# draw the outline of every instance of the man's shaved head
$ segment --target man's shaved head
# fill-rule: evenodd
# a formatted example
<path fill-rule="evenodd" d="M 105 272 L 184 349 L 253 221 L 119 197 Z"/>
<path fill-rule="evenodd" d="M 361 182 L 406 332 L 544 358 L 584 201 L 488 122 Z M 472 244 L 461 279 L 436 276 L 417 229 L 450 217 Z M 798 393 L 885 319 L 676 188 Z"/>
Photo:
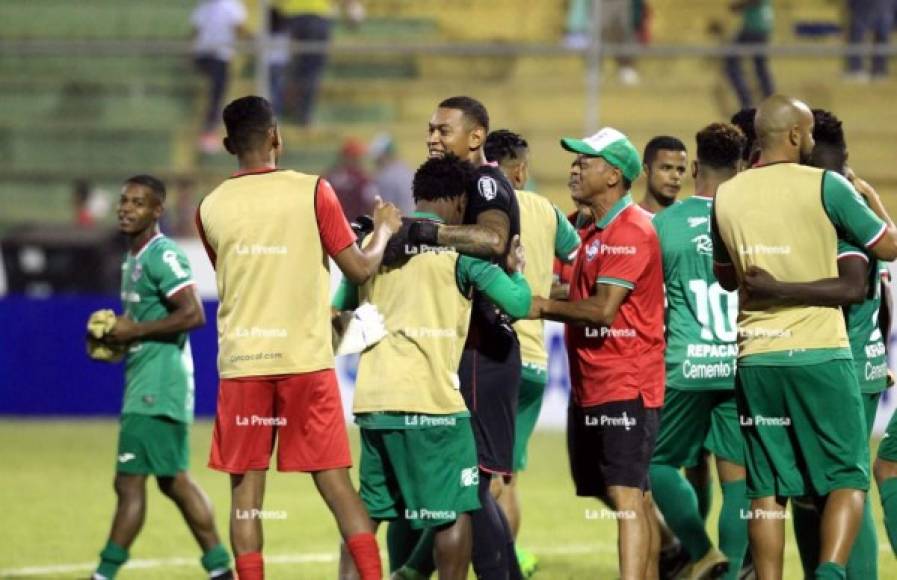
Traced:
<path fill-rule="evenodd" d="M 761 150 L 768 154 L 777 153 L 788 161 L 804 163 L 808 161 L 813 149 L 812 133 L 814 118 L 811 109 L 802 101 L 782 95 L 773 95 L 765 100 L 757 110 L 755 121 L 756 134 Z"/>

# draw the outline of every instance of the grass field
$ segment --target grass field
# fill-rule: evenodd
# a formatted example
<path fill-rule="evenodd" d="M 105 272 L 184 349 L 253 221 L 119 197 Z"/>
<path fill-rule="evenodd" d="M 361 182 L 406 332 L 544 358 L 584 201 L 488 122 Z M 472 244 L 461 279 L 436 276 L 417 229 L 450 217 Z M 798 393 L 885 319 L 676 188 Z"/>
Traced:
<path fill-rule="evenodd" d="M 114 505 L 112 486 L 117 426 L 115 421 L 38 421 L 4 420 L 0 425 L 0 455 L 4 463 L 0 479 L 0 578 L 86 579 L 105 540 Z M 531 444 L 531 466 L 520 482 L 526 513 L 520 542 L 541 557 L 540 579 L 616 578 L 616 535 L 614 521 L 587 518 L 586 511 L 598 507 L 597 502 L 575 498 L 567 470 L 563 433 L 537 432 Z M 267 575 L 268 579 L 335 579 L 337 530 L 307 475 L 271 473 L 265 509 L 286 512 L 286 519 L 265 521 Z M 150 484 L 146 525 L 132 549 L 132 561 L 118 577 L 122 579 L 203 579 L 197 548 L 174 506 Z M 213 500 L 220 532 L 227 534 L 228 477 L 205 468 L 212 425 L 200 421 L 192 430 L 192 473 Z M 880 578 L 897 578 L 897 565 L 884 535 L 877 493 L 873 491 L 873 503 L 880 532 Z M 799 578 L 802 574 L 792 538 L 789 534 L 785 578 Z M 357 457 L 357 431 L 352 431 L 353 455 Z"/>

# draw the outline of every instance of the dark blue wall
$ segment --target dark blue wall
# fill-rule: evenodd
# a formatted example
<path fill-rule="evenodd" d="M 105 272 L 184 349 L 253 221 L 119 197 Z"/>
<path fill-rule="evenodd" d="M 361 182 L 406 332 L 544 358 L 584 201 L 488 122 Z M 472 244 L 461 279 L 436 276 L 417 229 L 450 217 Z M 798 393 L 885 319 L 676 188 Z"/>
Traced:
<path fill-rule="evenodd" d="M 108 364 L 96 362 L 88 358 L 85 352 L 86 321 L 92 311 L 103 308 L 120 309 L 120 302 L 114 297 L 60 296 L 44 299 L 9 296 L 0 299 L 0 414 L 31 415 L 119 415 L 124 385 L 123 364 Z M 190 334 L 195 366 L 197 415 L 214 415 L 218 378 L 216 368 L 217 342 L 215 326 L 216 301 L 205 305 L 207 324 Z"/>

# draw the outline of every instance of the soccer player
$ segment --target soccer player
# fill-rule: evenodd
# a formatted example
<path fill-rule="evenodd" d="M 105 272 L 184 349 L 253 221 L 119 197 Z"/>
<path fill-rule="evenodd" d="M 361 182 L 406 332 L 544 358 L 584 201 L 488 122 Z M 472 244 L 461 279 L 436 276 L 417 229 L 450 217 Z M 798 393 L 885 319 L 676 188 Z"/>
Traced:
<path fill-rule="evenodd" d="M 860 522 L 869 478 L 862 403 L 843 316 L 834 309 L 780 303 L 747 305 L 740 303 L 736 397 L 746 447 L 747 485 L 751 505 L 749 531 L 753 560 L 759 577 L 781 578 L 784 537 L 784 505 L 788 497 L 827 496 L 822 513 L 821 546 L 816 578 L 845 578 L 844 569 Z M 759 267 L 783 283 L 831 278 L 837 275 L 836 242 L 838 233 L 883 260 L 897 258 L 897 230 L 878 199 L 870 198 L 871 211 L 844 178 L 835 173 L 798 164 L 809 160 L 813 150 L 813 114 L 804 103 L 778 94 L 764 101 L 756 113 L 755 126 L 760 149 L 758 163 L 720 186 L 714 204 L 714 268 L 722 287 L 730 291 L 744 286 L 745 273 Z"/>
<path fill-rule="evenodd" d="M 398 209 L 377 199 L 373 213 L 374 229 L 370 243 L 361 251 L 330 184 L 319 177 L 276 168 L 283 144 L 270 104 L 262 97 L 250 96 L 232 101 L 222 114 L 227 131 L 224 147 L 237 158 L 240 170 L 204 198 L 197 212 L 197 225 L 216 273 L 220 303 L 218 313 L 220 387 L 209 467 L 231 474 L 231 541 L 240 580 L 263 579 L 261 507 L 263 503 L 266 472 L 277 440 L 278 470 L 309 472 L 337 522 L 341 534 L 363 579 L 381 578 L 381 566 L 372 524 L 347 474 L 351 461 L 331 346 L 328 255 L 351 281 L 361 284 L 378 270 L 387 240 L 401 226 Z"/>
<path fill-rule="evenodd" d="M 644 197 L 638 206 L 652 216 L 658 214 L 675 203 L 687 170 L 687 151 L 685 145 L 677 138 L 669 136 L 658 136 L 651 139 L 645 147 L 643 157 L 643 166 L 646 176 L 646 187 Z"/>
<path fill-rule="evenodd" d="M 653 221 L 661 245 L 667 302 L 666 390 L 657 442 L 650 468 L 651 486 L 653 496 L 667 524 L 683 544 L 692 562 L 690 578 L 722 577 L 736 579 L 747 547 L 747 526 L 741 515 L 747 508 L 744 460 L 734 393 L 738 295 L 722 290 L 713 273 L 710 228 L 710 208 L 719 186 L 738 172 L 746 139 L 739 129 L 729 124 L 713 123 L 697 133 L 697 159 L 692 166 L 696 194 L 659 215 Z M 719 521 L 720 551 L 714 548 L 706 531 L 695 492 L 678 470 L 697 465 L 706 450 L 715 456 L 723 497 Z"/>
<path fill-rule="evenodd" d="M 521 368 L 520 346 L 511 320 L 481 293 L 474 291 L 471 323 L 459 371 L 461 392 L 471 413 L 481 474 L 479 495 L 483 508 L 472 514 L 474 545 L 472 558 L 474 570 L 481 578 L 518 578 L 520 574 L 511 531 L 507 521 L 494 501 L 502 492 L 504 480 L 512 475 L 516 411 Z M 482 148 L 489 130 L 489 115 L 482 103 L 470 97 L 458 96 L 443 100 L 430 118 L 427 143 L 428 157 L 439 158 L 451 153 L 472 163 L 476 170 L 470 188 L 463 226 L 422 222 L 412 223 L 407 234 L 411 244 L 454 247 L 459 253 L 502 262 L 510 247 L 510 241 L 520 233 L 519 207 L 513 187 L 496 164 L 488 163 Z"/>
<path fill-rule="evenodd" d="M 595 221 L 587 229 L 574 264 L 569 302 L 533 297 L 532 317 L 567 322 L 566 338 L 573 390 L 568 417 L 568 448 L 572 473 L 578 496 L 604 498 L 616 512 L 618 524 L 620 573 L 623 580 L 656 578 L 659 534 L 648 484 L 648 468 L 657 432 L 658 414 L 664 395 L 663 277 L 659 243 L 650 219 L 634 205 L 628 190 L 641 171 L 640 155 L 625 136 L 615 129 L 605 128 L 585 140 L 561 139 L 561 145 L 576 154 L 581 167 L 579 199 L 591 208 Z"/>
<path fill-rule="evenodd" d="M 470 322 L 471 294 L 474 287 L 510 315 L 519 318 L 528 314 L 532 294 L 522 273 L 522 251 L 511 251 L 507 259 L 508 276 L 499 265 L 460 254 L 448 248 L 423 249 L 391 267 L 386 267 L 360 287 L 344 282 L 332 303 L 337 310 L 355 309 L 362 301 L 375 305 L 383 316 L 388 335 L 361 354 L 354 400 L 355 419 L 361 428 L 362 449 L 360 475 L 362 499 L 376 522 L 405 518 L 413 530 L 435 530 L 435 560 L 440 579 L 467 579 L 472 539 L 469 512 L 479 509 L 477 453 L 468 410 L 458 388 L 458 367 Z M 415 173 L 413 188 L 416 210 L 412 218 L 450 224 L 461 224 L 466 204 L 466 189 L 474 167 L 454 155 L 428 159 Z M 390 554 L 399 554 L 408 544 L 390 546 Z M 402 556 L 396 556 L 390 568 L 398 569 Z"/>
<path fill-rule="evenodd" d="M 881 325 L 882 320 L 889 320 L 889 304 L 882 301 L 882 296 L 888 296 L 886 267 L 864 249 L 839 238 L 838 243 L 838 279 L 822 280 L 810 283 L 791 284 L 775 282 L 756 271 L 746 277 L 747 296 L 786 300 L 812 306 L 842 306 L 863 403 L 867 441 L 870 437 L 881 393 L 888 385 L 886 356 L 882 331 L 887 334 L 887 325 Z M 826 110 L 814 109 L 813 135 L 815 144 L 810 161 L 811 165 L 843 175 L 847 172 L 848 153 L 841 120 Z M 818 559 L 820 518 L 812 497 L 795 499 L 793 506 L 795 535 L 806 576 L 811 576 Z M 861 524 L 846 568 L 847 578 L 855 579 L 877 578 L 878 545 L 875 528 L 867 495 Z M 865 191 L 857 180 L 857 191 Z M 863 195 L 876 195 L 873 191 Z"/>
<path fill-rule="evenodd" d="M 126 384 L 119 434 L 116 475 L 114 485 L 118 501 L 108 542 L 100 554 L 100 563 L 92 578 L 96 580 L 113 579 L 129 556 L 129 549 L 143 526 L 146 510 L 146 479 L 153 474 L 162 493 L 175 502 L 203 553 L 201 564 L 211 578 L 231 579 L 230 556 L 218 537 L 211 505 L 205 493 L 189 476 L 189 426 L 193 418 L 194 396 L 193 364 L 187 332 L 206 323 L 203 308 L 197 296 L 189 262 L 181 249 L 174 241 L 160 233 L 158 223 L 164 211 L 166 189 L 161 181 L 149 175 L 136 175 L 124 183 L 118 206 L 119 229 L 128 237 L 130 249 L 123 262 L 121 293 L 124 311 L 106 338 L 111 344 L 128 345 L 125 376 Z"/>
<path fill-rule="evenodd" d="M 489 161 L 498 163 L 500 168 L 514 187 L 520 208 L 521 230 L 521 241 L 527 252 L 527 267 L 525 275 L 534 294 L 545 296 L 550 293 L 553 280 L 553 263 L 555 258 L 565 263 L 570 263 L 580 242 L 577 232 L 559 209 L 543 197 L 523 189 L 529 178 L 528 168 L 529 148 L 526 140 L 516 133 L 503 129 L 489 133 L 484 148 L 486 157 Z M 518 473 L 527 467 L 527 446 L 538 418 L 547 381 L 548 356 L 544 344 L 544 323 L 539 320 L 520 320 L 514 326 L 520 342 L 522 364 L 514 445 L 513 468 L 514 475 L 498 499 L 516 540 L 521 523 L 521 511 L 517 490 Z M 517 554 L 522 572 L 527 575 L 535 571 L 537 560 L 534 554 L 517 546 Z"/>

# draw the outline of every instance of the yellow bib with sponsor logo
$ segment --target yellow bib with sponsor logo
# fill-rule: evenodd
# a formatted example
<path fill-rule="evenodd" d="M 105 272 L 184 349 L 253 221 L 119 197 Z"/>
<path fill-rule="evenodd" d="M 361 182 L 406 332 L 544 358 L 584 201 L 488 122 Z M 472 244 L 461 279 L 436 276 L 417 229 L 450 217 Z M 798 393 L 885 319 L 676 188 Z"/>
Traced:
<path fill-rule="evenodd" d="M 452 414 L 467 411 L 459 389 L 458 369 L 470 322 L 471 301 L 460 293 L 456 281 L 457 252 L 449 250 L 417 254 L 399 268 L 384 268 L 359 288 L 359 303 L 372 302 L 383 316 L 388 335 L 379 342 L 361 354 L 354 398 L 353 413 L 389 411 L 430 414 Z"/>
<path fill-rule="evenodd" d="M 315 210 L 315 194 L 318 177 L 291 171 L 275 171 L 261 174 L 248 174 L 228 179 L 201 202 L 200 215 L 207 242 L 216 254 L 216 279 L 220 303 L 218 309 L 219 375 L 224 378 L 312 372 L 333 367 L 329 299 L 329 263 L 320 239 Z"/>
<path fill-rule="evenodd" d="M 526 266 L 524 275 L 531 288 L 533 296 L 549 297 L 552 286 L 555 242 L 557 234 L 557 216 L 551 203 L 540 195 L 526 191 L 517 191 L 521 224 L 521 239 L 526 255 Z M 544 322 L 540 320 L 521 320 L 513 324 L 519 338 L 522 363 L 543 367 L 547 366 L 548 357 L 544 344 Z"/>
<path fill-rule="evenodd" d="M 715 202 L 715 215 L 719 232 L 740 279 L 748 267 L 757 266 L 766 270 L 775 278 L 784 282 L 805 282 L 838 276 L 837 263 L 837 233 L 824 208 L 822 198 L 823 170 L 790 163 L 780 163 L 747 170 L 722 184 L 718 191 Z M 778 306 L 763 310 L 740 309 L 738 323 L 739 357 L 767 353 L 807 349 L 850 348 L 841 308 L 831 307 Z"/>

